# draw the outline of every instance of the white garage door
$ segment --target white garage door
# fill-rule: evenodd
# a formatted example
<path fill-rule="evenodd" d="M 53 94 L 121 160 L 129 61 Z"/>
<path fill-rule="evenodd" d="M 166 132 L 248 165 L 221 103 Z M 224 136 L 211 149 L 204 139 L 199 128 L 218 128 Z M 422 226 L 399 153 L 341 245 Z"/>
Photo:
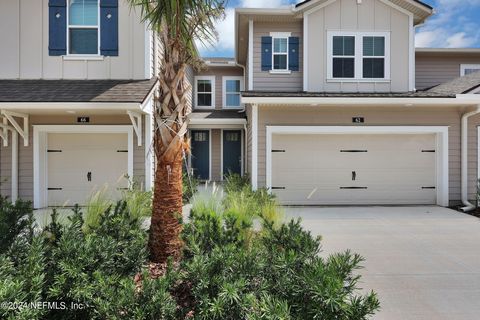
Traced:
<path fill-rule="evenodd" d="M 97 133 L 91 134 L 48 134 L 48 145 L 47 149 L 48 161 L 48 206 L 72 205 L 77 204 L 84 205 L 91 194 L 105 187 L 107 195 L 113 199 L 120 199 L 121 191 L 129 185 L 125 176 L 128 171 L 128 145 L 127 134 L 101 134 Z"/>
<path fill-rule="evenodd" d="M 416 135 L 412 134 L 372 135 L 363 134 L 353 135 L 286 135 L 274 134 L 272 138 L 272 189 L 282 204 L 303 205 L 343 205 L 366 204 L 436 204 L 436 179 L 435 134 Z"/>

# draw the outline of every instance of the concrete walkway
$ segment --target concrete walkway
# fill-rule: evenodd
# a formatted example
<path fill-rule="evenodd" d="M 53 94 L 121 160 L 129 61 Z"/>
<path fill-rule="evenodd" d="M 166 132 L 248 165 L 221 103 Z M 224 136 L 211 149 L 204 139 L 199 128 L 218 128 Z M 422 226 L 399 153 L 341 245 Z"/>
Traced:
<path fill-rule="evenodd" d="M 445 320 L 468 319 L 480 319 L 480 219 L 444 208 L 436 207 L 339 207 L 334 208 L 286 208 L 287 217 L 301 217 L 306 228 L 318 235 L 322 235 L 324 254 L 352 249 L 366 258 L 365 269 L 360 271 L 364 290 L 374 290 L 379 294 L 382 310 L 373 318 L 390 320 L 425 319 Z"/>

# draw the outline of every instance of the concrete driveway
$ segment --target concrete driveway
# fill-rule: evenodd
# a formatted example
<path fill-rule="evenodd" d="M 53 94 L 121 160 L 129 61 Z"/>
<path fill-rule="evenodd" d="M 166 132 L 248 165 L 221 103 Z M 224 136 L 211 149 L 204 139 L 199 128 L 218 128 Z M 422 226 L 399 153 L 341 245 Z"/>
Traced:
<path fill-rule="evenodd" d="M 450 320 L 463 319 L 480 319 L 480 219 L 440 207 L 331 207 L 326 208 L 285 208 L 288 217 L 301 217 L 306 228 L 318 235 L 322 235 L 324 254 L 351 249 L 366 258 L 365 267 L 361 272 L 363 290 L 374 290 L 378 293 L 382 309 L 373 319 L 400 319 L 446 319 Z"/>

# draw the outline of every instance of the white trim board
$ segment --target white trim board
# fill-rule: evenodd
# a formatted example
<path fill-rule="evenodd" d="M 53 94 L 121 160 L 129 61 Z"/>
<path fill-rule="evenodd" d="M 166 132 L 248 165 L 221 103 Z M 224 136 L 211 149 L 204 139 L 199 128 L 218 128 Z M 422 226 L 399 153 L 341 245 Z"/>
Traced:
<path fill-rule="evenodd" d="M 258 105 L 253 103 L 252 108 L 252 118 L 251 122 L 252 130 L 251 128 L 252 143 L 251 141 L 252 146 L 251 157 L 252 157 L 251 178 L 251 184 L 253 190 L 257 190 L 258 186 Z"/>
<path fill-rule="evenodd" d="M 128 176 L 133 177 L 133 127 L 130 125 L 34 125 L 33 130 L 33 197 L 35 209 L 42 208 L 47 206 L 47 178 L 48 174 L 47 169 L 47 133 L 54 133 L 127 133 L 128 137 Z"/>
<path fill-rule="evenodd" d="M 269 190 L 272 185 L 272 136 L 281 134 L 285 135 L 298 134 L 393 134 L 436 134 L 436 175 L 437 205 L 447 207 L 449 204 L 449 171 L 448 126 L 365 126 L 361 127 L 351 126 L 266 126 L 266 186 Z"/>
<path fill-rule="evenodd" d="M 478 127 L 477 128 L 477 177 L 476 181 L 479 181 L 480 177 L 480 126 Z M 467 188 L 467 195 L 468 193 L 468 186 Z"/>
<path fill-rule="evenodd" d="M 248 50 L 248 90 L 253 90 L 253 35 L 254 37 L 253 30 L 254 26 L 253 21 L 252 19 L 249 19 L 249 29 Z"/>

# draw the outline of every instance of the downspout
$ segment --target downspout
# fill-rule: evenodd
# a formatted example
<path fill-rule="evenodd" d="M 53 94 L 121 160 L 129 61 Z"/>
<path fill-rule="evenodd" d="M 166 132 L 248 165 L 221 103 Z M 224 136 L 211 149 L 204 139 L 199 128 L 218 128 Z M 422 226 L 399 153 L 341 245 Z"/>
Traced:
<path fill-rule="evenodd" d="M 468 196 L 468 121 L 471 116 L 475 115 L 480 113 L 480 105 L 478 105 L 474 111 L 468 112 L 462 115 L 461 122 L 461 196 L 464 207 L 461 208 L 462 211 L 467 212 L 474 210 L 477 207 L 469 201 Z"/>

